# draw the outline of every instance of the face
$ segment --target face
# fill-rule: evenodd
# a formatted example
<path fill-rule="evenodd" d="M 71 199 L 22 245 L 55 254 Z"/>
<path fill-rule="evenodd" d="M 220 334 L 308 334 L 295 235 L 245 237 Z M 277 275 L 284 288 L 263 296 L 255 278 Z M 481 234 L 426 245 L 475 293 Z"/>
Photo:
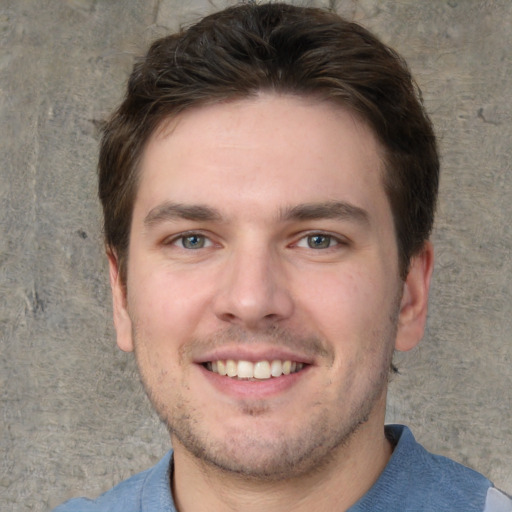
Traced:
<path fill-rule="evenodd" d="M 383 188 L 383 164 L 378 143 L 370 130 L 350 113 L 331 104 L 291 96 L 261 95 L 256 98 L 198 108 L 172 121 L 151 138 L 143 156 L 130 236 L 126 290 L 120 283 L 116 259 L 111 255 L 111 273 L 118 344 L 124 350 L 134 349 L 142 378 L 151 401 L 170 430 L 175 451 L 229 471 L 260 478 L 279 478 L 313 469 L 354 442 L 358 433 L 377 425 L 382 431 L 387 377 L 393 348 L 410 349 L 421 338 L 431 264 L 429 250 L 414 259 L 406 282 L 399 279 L 397 248 L 390 206 Z"/>

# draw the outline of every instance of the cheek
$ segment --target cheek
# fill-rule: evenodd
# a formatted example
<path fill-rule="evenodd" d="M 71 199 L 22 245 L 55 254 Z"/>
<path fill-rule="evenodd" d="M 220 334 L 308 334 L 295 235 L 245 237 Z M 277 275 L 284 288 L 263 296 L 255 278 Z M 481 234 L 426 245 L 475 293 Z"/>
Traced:
<path fill-rule="evenodd" d="M 133 279 L 128 288 L 128 307 L 134 326 L 138 330 L 139 336 L 154 345 L 162 344 L 164 349 L 171 349 L 182 343 L 187 337 L 194 336 L 195 328 L 204 314 L 208 304 L 206 284 L 204 276 L 183 272 L 172 272 L 163 268 L 160 272 L 155 270 L 137 276 L 133 275 Z"/>
<path fill-rule="evenodd" d="M 355 268 L 345 271 L 332 272 L 331 275 L 302 277 L 296 288 L 310 293 L 302 293 L 298 299 L 299 310 L 303 311 L 305 318 L 319 334 L 325 338 L 343 354 L 342 358 L 347 357 L 347 364 L 350 359 L 357 361 L 383 349 L 378 340 L 388 340 L 389 334 L 393 329 L 392 319 L 396 309 L 397 289 L 389 279 L 385 278 L 383 273 L 373 273 Z M 348 358 L 348 353 L 353 353 L 353 358 Z"/>
<path fill-rule="evenodd" d="M 366 322 L 366 318 L 371 317 L 370 311 L 372 311 L 371 305 L 379 295 L 377 287 L 369 281 L 367 276 L 360 272 L 343 270 L 330 272 L 323 275 L 319 273 L 309 276 L 302 274 L 300 281 L 295 288 L 301 290 L 297 296 L 304 307 L 320 319 L 324 319 L 322 323 L 333 326 L 354 324 L 359 321 Z"/>

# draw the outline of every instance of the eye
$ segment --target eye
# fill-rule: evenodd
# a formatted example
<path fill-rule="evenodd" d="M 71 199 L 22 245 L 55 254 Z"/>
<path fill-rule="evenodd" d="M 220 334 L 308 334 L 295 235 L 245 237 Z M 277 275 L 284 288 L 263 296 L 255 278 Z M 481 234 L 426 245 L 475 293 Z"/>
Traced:
<path fill-rule="evenodd" d="M 200 249 L 211 246 L 212 242 L 205 236 L 200 234 L 194 233 L 183 235 L 176 239 L 175 243 L 185 249 L 195 250 Z"/>
<path fill-rule="evenodd" d="M 296 246 L 313 249 L 326 249 L 341 244 L 340 240 L 330 235 L 319 233 L 314 233 L 300 239 Z"/>

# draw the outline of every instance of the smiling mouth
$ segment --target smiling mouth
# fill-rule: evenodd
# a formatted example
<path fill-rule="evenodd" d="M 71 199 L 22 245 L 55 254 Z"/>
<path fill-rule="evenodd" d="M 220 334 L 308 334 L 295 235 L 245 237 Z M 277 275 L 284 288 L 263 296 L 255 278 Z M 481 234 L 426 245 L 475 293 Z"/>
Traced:
<path fill-rule="evenodd" d="M 265 360 L 254 362 L 243 360 L 233 360 L 222 360 L 212 361 L 202 364 L 206 369 L 217 374 L 239 380 L 266 380 L 296 373 L 304 369 L 305 363 L 288 360 L 275 360 L 269 361 Z"/>

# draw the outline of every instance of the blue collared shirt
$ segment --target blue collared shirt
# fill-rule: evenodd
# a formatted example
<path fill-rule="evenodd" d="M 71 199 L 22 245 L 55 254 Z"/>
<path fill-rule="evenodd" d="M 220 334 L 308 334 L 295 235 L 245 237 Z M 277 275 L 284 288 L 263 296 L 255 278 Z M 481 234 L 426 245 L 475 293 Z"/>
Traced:
<path fill-rule="evenodd" d="M 407 427 L 399 425 L 386 426 L 386 434 L 396 445 L 392 456 L 385 469 L 370 490 L 346 512 L 512 512 L 512 500 L 507 496 L 493 487 L 492 483 L 480 474 L 447 458 L 429 453 L 416 442 L 411 432 Z M 171 492 L 170 484 L 173 467 L 172 450 L 153 468 L 138 474 L 119 484 L 95 500 L 82 498 L 70 500 L 53 511 L 56 512 L 177 512 Z"/>

